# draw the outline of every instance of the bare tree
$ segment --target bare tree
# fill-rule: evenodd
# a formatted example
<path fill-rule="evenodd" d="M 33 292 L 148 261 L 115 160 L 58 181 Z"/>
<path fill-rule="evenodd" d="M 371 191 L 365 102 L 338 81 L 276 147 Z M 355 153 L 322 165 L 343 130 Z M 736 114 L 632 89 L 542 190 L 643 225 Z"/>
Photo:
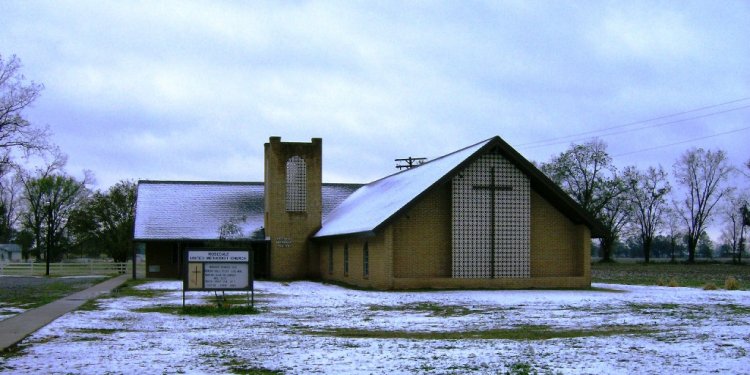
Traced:
<path fill-rule="evenodd" d="M 731 247 L 733 262 L 737 263 L 741 263 L 742 259 L 742 253 L 744 250 L 744 209 L 748 201 L 748 196 L 730 194 L 721 208 L 721 215 L 724 221 L 724 226 L 721 233 L 722 241 Z"/>
<path fill-rule="evenodd" d="M 667 205 L 666 196 L 672 188 L 667 180 L 667 174 L 661 166 L 657 169 L 650 166 L 644 173 L 632 166 L 625 169 L 623 177 L 628 188 L 626 195 L 632 206 L 631 216 L 633 220 L 632 224 L 638 233 L 643 248 L 644 260 L 647 264 L 650 260 L 651 246 L 654 238 L 664 219 L 663 214 Z"/>
<path fill-rule="evenodd" d="M 540 169 L 569 194 L 592 216 L 600 221 L 603 225 L 604 233 L 600 241 L 602 257 L 602 262 L 611 260 L 612 251 L 621 230 L 626 221 L 629 210 L 628 202 L 624 199 L 625 185 L 619 177 L 610 157 L 606 150 L 606 144 L 600 140 L 594 140 L 580 145 L 572 145 L 570 149 L 553 158 L 549 163 L 543 163 Z"/>
<path fill-rule="evenodd" d="M 22 65 L 19 59 L 14 55 L 5 61 L 0 54 L 0 169 L 7 169 L 14 150 L 19 150 L 27 154 L 37 151 L 42 151 L 48 148 L 47 140 L 48 132 L 46 128 L 36 128 L 22 116 L 22 111 L 33 103 L 39 96 L 43 86 L 32 81 L 27 83 L 20 71 Z"/>
<path fill-rule="evenodd" d="M 727 183 L 734 169 L 728 162 L 725 152 L 721 150 L 714 152 L 700 148 L 686 151 L 674 165 L 674 172 L 677 182 L 686 189 L 685 197 L 677 206 L 687 231 L 688 263 L 694 262 L 696 249 L 700 238 L 712 218 L 712 211 L 722 198 L 733 190 Z"/>
<path fill-rule="evenodd" d="M 679 242 L 683 237 L 683 233 L 681 232 L 682 224 L 682 220 L 678 210 L 675 208 L 676 202 L 672 202 L 672 206 L 665 209 L 664 214 L 666 232 L 670 243 L 670 254 L 671 262 L 676 262 L 676 255 L 675 253 Z"/>
<path fill-rule="evenodd" d="M 8 175 L 0 177 L 0 242 L 6 243 L 11 241 L 14 236 L 15 229 L 18 222 L 21 201 L 22 185 L 21 181 L 17 173 L 9 173 Z"/>

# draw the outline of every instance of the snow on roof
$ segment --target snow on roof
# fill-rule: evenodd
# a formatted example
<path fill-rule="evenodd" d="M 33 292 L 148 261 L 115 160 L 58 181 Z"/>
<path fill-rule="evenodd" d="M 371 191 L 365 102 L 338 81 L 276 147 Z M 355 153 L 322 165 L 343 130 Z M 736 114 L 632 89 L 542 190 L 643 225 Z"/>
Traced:
<path fill-rule="evenodd" d="M 199 240 L 218 239 L 220 227 L 229 221 L 238 225 L 244 237 L 250 237 L 252 232 L 263 226 L 263 215 L 264 207 L 263 192 L 264 188 L 262 183 L 175 182 L 151 181 L 141 181 L 138 185 L 134 239 L 194 239 Z"/>
<path fill-rule="evenodd" d="M 262 182 L 235 183 L 222 182 L 139 181 L 138 189 L 134 235 L 135 240 L 169 240 L 180 239 L 203 240 L 215 240 L 219 238 L 220 227 L 227 223 L 236 224 L 242 232 L 242 238 L 250 238 L 254 232 L 264 226 L 264 186 Z M 361 185 L 355 184 L 323 184 L 322 193 L 324 218 L 338 204 Z"/>
<path fill-rule="evenodd" d="M 323 221 L 322 227 L 313 237 L 322 237 L 371 232 L 381 224 L 390 218 L 425 191 L 492 140 L 489 139 L 433 160 L 414 168 L 405 170 L 363 186 L 351 195 L 343 202 Z"/>

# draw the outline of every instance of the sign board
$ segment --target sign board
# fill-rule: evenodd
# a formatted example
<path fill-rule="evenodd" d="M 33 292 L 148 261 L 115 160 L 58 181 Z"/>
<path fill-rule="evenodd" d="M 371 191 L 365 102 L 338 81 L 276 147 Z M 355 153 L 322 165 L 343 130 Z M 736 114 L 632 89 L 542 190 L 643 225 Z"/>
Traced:
<path fill-rule="evenodd" d="M 187 249 L 184 262 L 187 266 L 187 271 L 183 281 L 183 291 L 223 291 L 240 290 L 244 291 L 253 290 L 253 255 L 251 250 L 223 249 Z"/>

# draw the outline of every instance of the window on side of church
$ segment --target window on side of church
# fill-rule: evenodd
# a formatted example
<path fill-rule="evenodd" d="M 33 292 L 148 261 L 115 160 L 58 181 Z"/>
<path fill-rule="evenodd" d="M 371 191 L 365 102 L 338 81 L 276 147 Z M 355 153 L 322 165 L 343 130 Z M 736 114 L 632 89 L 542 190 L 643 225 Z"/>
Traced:
<path fill-rule="evenodd" d="M 363 248 L 363 277 L 368 279 L 369 275 L 369 253 L 368 242 L 365 242 Z"/>
<path fill-rule="evenodd" d="M 291 212 L 302 212 L 306 211 L 306 194 L 307 190 L 306 183 L 306 165 L 304 159 L 298 156 L 293 156 L 286 161 L 286 211 Z"/>
<path fill-rule="evenodd" d="M 344 247 L 344 259 L 343 263 L 344 267 L 344 276 L 348 276 L 349 268 L 349 253 L 348 244 L 345 244 Z"/>
<path fill-rule="evenodd" d="M 333 273 L 333 244 L 329 244 L 328 253 L 328 273 L 332 275 Z"/>

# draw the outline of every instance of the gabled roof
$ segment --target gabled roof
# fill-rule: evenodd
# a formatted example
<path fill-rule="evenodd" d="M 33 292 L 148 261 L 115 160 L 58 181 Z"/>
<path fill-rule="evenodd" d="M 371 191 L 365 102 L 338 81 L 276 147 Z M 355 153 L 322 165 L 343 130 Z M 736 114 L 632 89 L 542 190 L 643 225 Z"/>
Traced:
<path fill-rule="evenodd" d="M 264 184 L 260 182 L 250 182 L 244 183 L 230 182 L 148 181 L 139 181 L 138 185 L 134 234 L 134 240 L 218 240 L 221 226 L 227 223 L 233 223 L 241 230 L 242 238 L 250 238 L 254 232 L 264 226 Z M 357 184 L 322 184 L 323 215 L 324 219 L 336 206 L 361 185 Z"/>
<path fill-rule="evenodd" d="M 320 238 L 351 235 L 371 235 L 397 217 L 402 211 L 407 209 L 422 196 L 449 179 L 478 157 L 495 149 L 529 177 L 532 189 L 544 197 L 574 223 L 587 225 L 591 229 L 592 237 L 599 237 L 601 233 L 600 224 L 587 213 L 566 193 L 501 138 L 496 136 L 438 158 L 413 168 L 405 170 L 365 185 L 352 194 L 323 221 L 321 229 L 315 234 L 314 238 Z"/>

